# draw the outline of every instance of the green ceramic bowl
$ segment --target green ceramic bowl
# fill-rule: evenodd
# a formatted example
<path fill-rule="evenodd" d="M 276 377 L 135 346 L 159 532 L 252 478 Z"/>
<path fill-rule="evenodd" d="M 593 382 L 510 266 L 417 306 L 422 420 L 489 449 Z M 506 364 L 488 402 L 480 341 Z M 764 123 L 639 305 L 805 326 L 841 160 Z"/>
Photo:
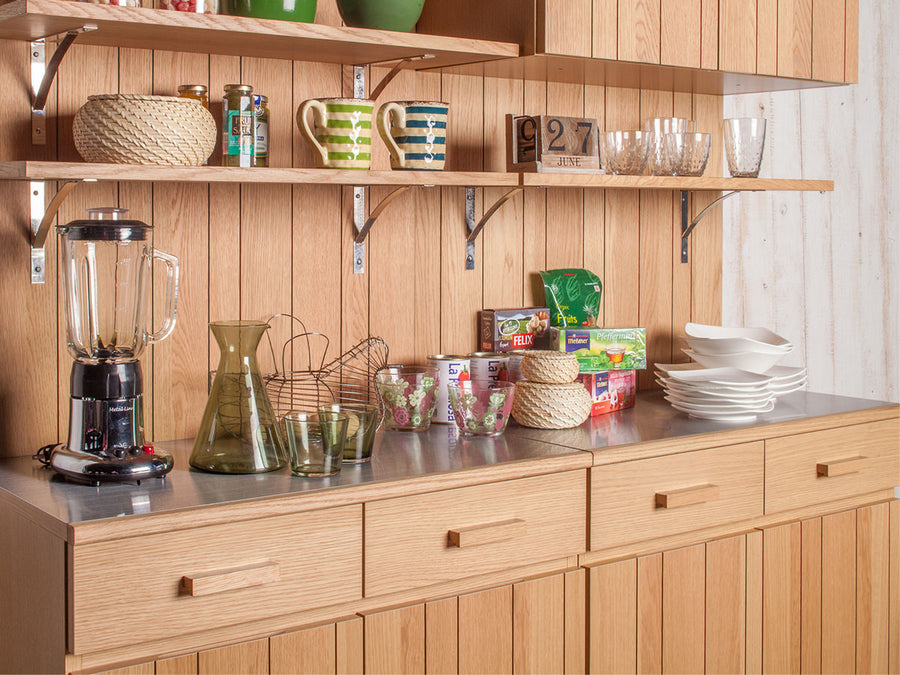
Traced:
<path fill-rule="evenodd" d="M 413 31 L 422 11 L 425 0 L 337 0 L 338 9 L 345 24 L 352 27 L 409 32 Z"/>
<path fill-rule="evenodd" d="M 229 15 L 313 23 L 315 18 L 317 0 L 224 0 L 219 12 Z"/>

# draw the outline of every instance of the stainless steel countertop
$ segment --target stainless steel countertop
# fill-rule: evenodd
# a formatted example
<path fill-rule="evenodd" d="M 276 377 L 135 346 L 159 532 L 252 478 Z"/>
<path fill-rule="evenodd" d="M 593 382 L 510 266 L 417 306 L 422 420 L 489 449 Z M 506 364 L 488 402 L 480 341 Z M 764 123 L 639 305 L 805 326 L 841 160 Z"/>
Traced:
<path fill-rule="evenodd" d="M 371 463 L 345 466 L 337 476 L 317 479 L 292 477 L 287 470 L 257 475 L 224 475 L 203 473 L 189 469 L 188 462 L 192 440 L 156 444 L 175 454 L 175 468 L 165 480 L 151 479 L 138 485 L 109 483 L 96 487 L 68 482 L 28 457 L 0 460 L 0 502 L 22 502 L 51 519 L 69 525 L 136 514 L 154 514 L 175 510 L 301 494 L 313 495 L 326 490 L 400 481 L 531 460 L 549 460 L 568 457 L 586 467 L 593 461 L 587 452 L 699 434 L 733 430 L 894 405 L 885 402 L 800 392 L 780 398 L 775 410 L 752 423 L 730 424 L 693 420 L 671 408 L 658 394 L 641 395 L 635 408 L 592 418 L 579 428 L 559 431 L 531 430 L 511 423 L 504 436 L 496 438 L 461 438 L 453 425 L 433 425 L 427 433 L 384 432 L 378 435 Z"/>

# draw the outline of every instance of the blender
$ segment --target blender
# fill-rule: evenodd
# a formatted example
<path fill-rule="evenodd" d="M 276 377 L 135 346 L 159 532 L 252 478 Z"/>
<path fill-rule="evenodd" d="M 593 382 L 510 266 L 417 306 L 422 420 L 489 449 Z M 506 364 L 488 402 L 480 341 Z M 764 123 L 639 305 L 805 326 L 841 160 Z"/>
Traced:
<path fill-rule="evenodd" d="M 50 456 L 50 467 L 67 477 L 95 484 L 105 481 L 131 481 L 164 476 L 173 466 L 172 455 L 154 450 L 144 439 L 142 398 L 143 382 L 139 357 L 145 346 L 166 339 L 175 328 L 179 262 L 176 257 L 152 248 L 150 240 L 151 226 L 138 221 L 125 219 L 126 208 L 88 208 L 89 219 L 75 221 L 56 227 L 60 237 L 65 290 L 67 349 L 74 359 L 70 381 L 70 417 L 68 442 L 54 448 Z M 148 333 L 145 322 L 149 299 L 152 258 L 166 265 L 166 284 L 165 321 L 157 333 Z"/>

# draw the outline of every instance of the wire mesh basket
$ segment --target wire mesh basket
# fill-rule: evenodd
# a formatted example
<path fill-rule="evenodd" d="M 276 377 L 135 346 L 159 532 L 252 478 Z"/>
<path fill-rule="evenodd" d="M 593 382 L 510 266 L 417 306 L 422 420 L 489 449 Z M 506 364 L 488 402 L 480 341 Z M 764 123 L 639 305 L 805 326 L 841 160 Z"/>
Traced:
<path fill-rule="evenodd" d="M 292 326 L 292 336 L 282 345 L 280 360 L 276 355 L 274 344 L 266 333 L 275 371 L 264 378 L 267 393 L 275 413 L 279 419 L 292 410 L 315 412 L 318 406 L 333 403 L 343 404 L 364 403 L 377 404 L 382 413 L 381 403 L 374 386 L 375 373 L 388 365 L 388 346 L 382 338 L 372 337 L 363 340 L 331 361 L 326 362 L 330 341 L 324 334 L 309 331 L 301 320 L 289 314 L 278 314 L 268 318 L 268 323 L 280 318 L 290 319 Z M 293 329 L 299 329 L 299 333 L 293 334 Z"/>

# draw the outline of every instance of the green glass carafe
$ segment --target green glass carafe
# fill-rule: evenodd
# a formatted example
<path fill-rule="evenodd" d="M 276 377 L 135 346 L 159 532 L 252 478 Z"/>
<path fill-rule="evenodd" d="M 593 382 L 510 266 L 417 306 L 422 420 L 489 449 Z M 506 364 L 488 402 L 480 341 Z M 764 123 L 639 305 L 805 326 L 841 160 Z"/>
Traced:
<path fill-rule="evenodd" d="M 223 321 L 209 323 L 220 350 L 220 358 L 208 401 L 190 459 L 190 466 L 203 471 L 232 474 L 247 474 L 273 471 L 286 465 L 287 459 L 282 436 L 265 389 L 256 356 L 257 347 L 268 326 L 264 321 Z"/>

